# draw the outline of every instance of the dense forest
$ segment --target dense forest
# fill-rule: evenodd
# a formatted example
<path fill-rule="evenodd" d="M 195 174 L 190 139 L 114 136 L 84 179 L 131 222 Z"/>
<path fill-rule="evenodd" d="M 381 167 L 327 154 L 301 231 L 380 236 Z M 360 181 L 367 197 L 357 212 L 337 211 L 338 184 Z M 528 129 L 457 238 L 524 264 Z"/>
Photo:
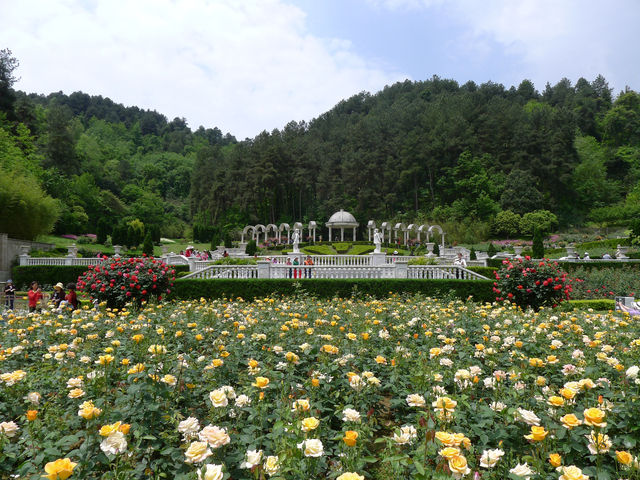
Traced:
<path fill-rule="evenodd" d="M 58 233 L 107 232 L 140 222 L 153 229 L 155 238 L 194 235 L 204 242 L 249 223 L 272 223 L 315 220 L 323 223 L 339 207 L 350 211 L 360 220 L 436 221 L 463 226 L 476 241 L 493 234 L 521 234 L 514 218 L 536 211 L 551 211 L 559 226 L 626 224 L 640 213 L 640 95 L 628 89 L 614 96 L 604 77 L 572 83 L 565 79 L 539 93 L 528 79 L 511 88 L 490 82 L 480 85 L 437 78 L 396 83 L 375 94 L 363 92 L 340 102 L 331 110 L 306 123 L 291 122 L 284 127 L 240 142 L 216 128 L 190 129 L 183 118 L 168 119 L 157 112 L 122 106 L 107 98 L 82 93 L 39 95 L 14 90 L 18 62 L 7 49 L 0 51 L 0 200 L 4 212 L 0 230 L 28 239 L 49 228 Z"/>

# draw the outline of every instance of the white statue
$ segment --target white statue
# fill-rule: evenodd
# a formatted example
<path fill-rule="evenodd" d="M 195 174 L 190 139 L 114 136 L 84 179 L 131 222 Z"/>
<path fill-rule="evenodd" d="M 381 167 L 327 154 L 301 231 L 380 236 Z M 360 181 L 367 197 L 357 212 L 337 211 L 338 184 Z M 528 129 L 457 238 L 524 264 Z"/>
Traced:
<path fill-rule="evenodd" d="M 374 229 L 373 241 L 375 248 L 374 253 L 381 253 L 382 236 L 378 229 Z"/>
<path fill-rule="evenodd" d="M 300 253 L 299 249 L 300 233 L 299 229 L 295 229 L 293 234 L 292 237 L 293 249 L 293 253 Z"/>

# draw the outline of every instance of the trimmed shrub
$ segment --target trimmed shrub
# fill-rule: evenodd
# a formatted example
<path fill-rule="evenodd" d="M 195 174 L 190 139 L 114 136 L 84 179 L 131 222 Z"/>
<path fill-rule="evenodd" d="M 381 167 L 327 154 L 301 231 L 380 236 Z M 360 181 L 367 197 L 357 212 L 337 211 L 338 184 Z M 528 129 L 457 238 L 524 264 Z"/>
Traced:
<path fill-rule="evenodd" d="M 465 299 L 472 297 L 474 301 L 487 302 L 494 300 L 491 290 L 492 282 L 479 280 L 426 280 L 404 279 L 256 279 L 249 280 L 239 279 L 180 279 L 175 282 L 171 297 L 178 299 L 221 298 L 235 298 L 240 297 L 245 299 L 265 297 L 276 294 L 283 295 L 302 292 L 322 298 L 349 297 L 355 290 L 360 294 L 382 298 L 394 293 L 421 294 L 431 296 L 454 296 Z"/>
<path fill-rule="evenodd" d="M 470 260 L 477 260 L 477 255 L 474 246 L 472 246 L 470 252 Z"/>
<path fill-rule="evenodd" d="M 118 259 L 112 257 L 100 265 L 89 266 L 87 271 L 77 280 L 77 289 L 84 292 L 99 302 L 106 302 L 108 307 L 115 308 L 120 308 L 129 302 L 139 303 L 152 299 L 161 300 L 163 295 L 168 294 L 175 278 L 175 270 L 170 268 L 163 261 L 150 257 L 140 258 Z"/>
<path fill-rule="evenodd" d="M 571 300 L 565 304 L 563 304 L 563 309 L 571 310 L 578 309 L 583 310 L 592 309 L 598 311 L 607 311 L 615 309 L 615 301 L 612 299 L 592 299 L 588 300 Z"/>
<path fill-rule="evenodd" d="M 154 249 L 151 231 L 149 230 L 146 234 L 143 243 L 143 253 L 148 256 L 153 256 L 153 249 Z"/>
<path fill-rule="evenodd" d="M 246 254 L 251 256 L 255 255 L 258 249 L 257 246 L 256 241 L 252 239 L 247 244 L 245 251 Z"/>
<path fill-rule="evenodd" d="M 534 258 L 540 259 L 544 258 L 544 249 L 543 238 L 541 230 L 537 228 L 535 228 L 534 232 L 532 250 L 532 254 Z"/>
<path fill-rule="evenodd" d="M 564 300 L 569 298 L 571 287 L 566 272 L 562 271 L 557 262 L 543 260 L 539 261 L 534 261 L 528 257 L 512 261 L 504 259 L 502 268 L 495 275 L 496 279 L 493 290 L 496 294 L 496 301 L 511 301 L 522 307 L 531 307 L 537 310 L 543 306 L 556 306 Z"/>
<path fill-rule="evenodd" d="M 499 269 L 492 267 L 472 266 L 468 266 L 467 269 L 491 279 L 495 278 L 495 272 Z"/>
<path fill-rule="evenodd" d="M 488 248 L 487 253 L 489 257 L 491 257 L 497 254 L 498 251 L 497 250 L 495 246 L 492 242 L 490 242 Z"/>
<path fill-rule="evenodd" d="M 45 265 L 37 266 L 14 266 L 12 273 L 13 284 L 20 290 L 26 290 L 32 281 L 37 281 L 41 286 L 54 285 L 60 281 L 64 284 L 77 282 L 79 276 L 83 275 L 87 268 L 86 266 L 67 266 Z"/>

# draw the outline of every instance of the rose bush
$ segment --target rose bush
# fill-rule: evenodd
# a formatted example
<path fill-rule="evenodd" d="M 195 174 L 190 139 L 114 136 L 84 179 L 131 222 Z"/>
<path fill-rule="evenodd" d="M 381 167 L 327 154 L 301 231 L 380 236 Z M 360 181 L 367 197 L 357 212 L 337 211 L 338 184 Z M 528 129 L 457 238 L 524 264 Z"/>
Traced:
<path fill-rule="evenodd" d="M 161 300 L 163 296 L 169 293 L 175 279 L 175 270 L 171 269 L 163 262 L 152 257 L 126 258 L 105 257 L 101 264 L 94 266 L 90 265 L 85 273 L 78 278 L 77 285 L 78 291 L 83 292 L 98 302 L 106 302 L 107 307 L 120 308 L 129 302 L 140 304 L 151 299 Z"/>
<path fill-rule="evenodd" d="M 529 256 L 522 259 L 504 260 L 501 268 L 495 272 L 496 281 L 493 288 L 498 302 L 507 300 L 523 307 L 531 307 L 536 310 L 543 306 L 555 306 L 564 300 L 568 300 L 572 289 L 571 284 L 566 272 L 562 271 L 557 262 L 553 262 L 545 259 L 534 262 Z"/>

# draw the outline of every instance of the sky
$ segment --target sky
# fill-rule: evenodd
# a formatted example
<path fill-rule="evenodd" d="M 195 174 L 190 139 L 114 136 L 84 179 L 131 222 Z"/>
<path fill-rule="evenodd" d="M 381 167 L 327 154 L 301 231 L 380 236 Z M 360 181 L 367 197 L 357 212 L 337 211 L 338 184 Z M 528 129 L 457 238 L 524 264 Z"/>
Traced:
<path fill-rule="evenodd" d="M 18 0 L 0 0 L 0 49 L 9 48 L 20 63 L 14 87 L 29 93 L 80 92 L 107 97 L 118 103 L 158 111 L 171 120 L 176 117 L 185 118 L 191 129 L 216 127 L 241 139 L 283 127 L 291 121 L 309 121 L 325 112 L 341 100 L 363 91 L 374 93 L 400 80 L 426 80 L 435 75 L 460 82 L 500 83 L 509 88 L 528 78 L 541 91 L 566 77 L 574 83 L 581 77 L 591 81 L 601 74 L 617 94 L 627 86 L 640 92 L 640 0 Z"/>

